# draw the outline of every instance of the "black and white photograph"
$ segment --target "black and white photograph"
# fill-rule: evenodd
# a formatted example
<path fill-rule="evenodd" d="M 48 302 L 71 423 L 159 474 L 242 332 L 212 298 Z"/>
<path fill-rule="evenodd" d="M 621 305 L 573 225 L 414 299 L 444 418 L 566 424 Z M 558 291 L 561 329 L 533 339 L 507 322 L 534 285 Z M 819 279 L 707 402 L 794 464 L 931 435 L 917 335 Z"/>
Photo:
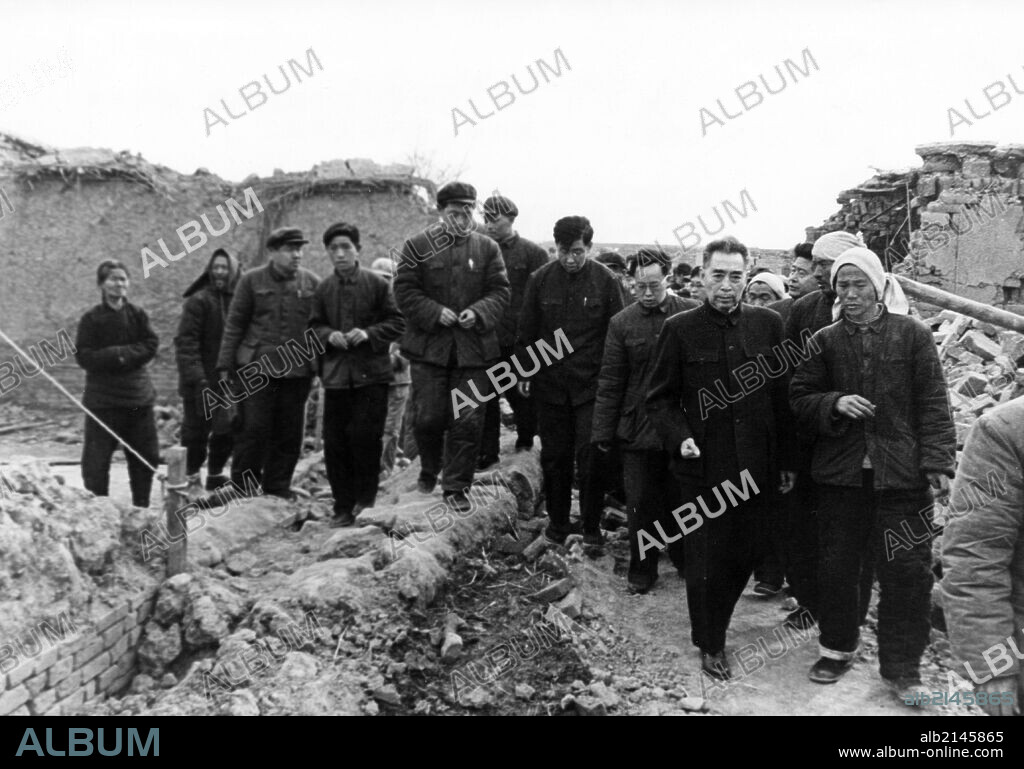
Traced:
<path fill-rule="evenodd" d="M 799 749 L 806 760 L 1013 757 L 1015 748 L 1001 718 L 1024 713 L 1024 5 L 1006 0 L 822 0 L 424 2 L 0 0 L 0 713 L 28 719 L 0 722 L 0 755 L 189 757 L 184 716 L 295 716 L 373 719 L 400 716 L 705 718 L 691 729 L 754 759 Z M 220 757 L 262 754 L 244 727 L 225 720 L 195 724 Z M 312 722 L 311 750 L 330 750 L 331 737 Z M 288 741 L 283 721 L 271 721 L 265 739 Z M 788 716 L 738 728 L 730 717 Z"/>

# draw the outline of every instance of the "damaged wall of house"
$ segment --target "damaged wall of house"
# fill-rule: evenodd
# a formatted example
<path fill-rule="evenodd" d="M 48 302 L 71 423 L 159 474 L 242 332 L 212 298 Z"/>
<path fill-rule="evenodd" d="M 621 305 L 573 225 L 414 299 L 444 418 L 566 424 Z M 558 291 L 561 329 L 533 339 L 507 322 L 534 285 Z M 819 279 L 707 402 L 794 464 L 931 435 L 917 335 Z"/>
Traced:
<path fill-rule="evenodd" d="M 924 165 L 914 170 L 882 172 L 836 198 L 842 207 L 819 227 L 806 229 L 809 242 L 827 232 L 842 229 L 862 232 L 868 247 L 884 258 L 886 265 L 914 279 L 977 301 L 1023 312 L 1022 279 L 1024 275 L 1024 205 L 1022 201 L 1024 145 L 1000 145 L 990 142 L 940 142 L 915 148 Z"/>
<path fill-rule="evenodd" d="M 188 176 L 128 154 L 99 150 L 52 150 L 0 135 L 0 185 L 13 205 L 0 220 L 0 253 L 6 278 L 0 283 L 0 306 L 7 308 L 0 319 L 1 329 L 34 357 L 44 340 L 59 351 L 56 356 L 39 355 L 45 369 L 74 394 L 81 394 L 85 375 L 68 353 L 61 354 L 60 337 L 74 339 L 79 317 L 99 300 L 95 268 L 105 257 L 123 260 L 131 272 L 130 300 L 147 310 L 160 340 L 160 351 L 150 370 L 161 402 L 176 402 L 177 376 L 173 345 L 184 291 L 206 265 L 212 252 L 222 246 L 238 256 L 246 268 L 266 262 L 263 244 L 271 229 L 286 224 L 303 228 L 309 238 L 304 265 L 323 276 L 332 269 L 319 239 L 327 225 L 343 219 L 359 225 L 362 237 L 361 263 L 366 266 L 400 245 L 407 236 L 436 220 L 429 207 L 434 185 L 416 177 L 404 166 L 380 167 L 366 160 L 331 161 L 303 173 L 281 173 L 232 184 L 202 169 Z M 19 364 L 0 384 L 2 402 L 64 407 L 68 400 L 52 386 L 18 386 L 28 380 L 40 381 L 36 360 L 19 362 L 13 350 L 0 342 L 0 373 L 9 373 L 4 360 Z M 144 271 L 144 247 L 154 255 Z"/>

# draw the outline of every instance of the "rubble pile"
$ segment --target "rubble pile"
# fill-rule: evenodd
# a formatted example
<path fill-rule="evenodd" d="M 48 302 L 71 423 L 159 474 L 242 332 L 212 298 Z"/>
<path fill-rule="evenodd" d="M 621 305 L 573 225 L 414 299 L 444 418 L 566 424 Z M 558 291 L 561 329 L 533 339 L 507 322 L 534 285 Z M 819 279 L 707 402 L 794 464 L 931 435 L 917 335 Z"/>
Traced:
<path fill-rule="evenodd" d="M 29 458 L 12 460 L 0 473 L 0 627 L 16 629 L 29 626 L 35 620 L 67 612 L 76 620 L 88 625 L 92 617 L 104 610 L 102 605 L 151 585 L 160 578 L 139 563 L 137 550 L 141 531 L 154 523 L 157 512 L 133 507 L 68 486 L 44 461 Z"/>
<path fill-rule="evenodd" d="M 950 400 L 956 425 L 958 446 L 962 447 L 968 429 L 979 416 L 991 408 L 1024 394 L 1024 335 L 1000 329 L 995 326 L 951 311 L 945 310 L 927 321 L 933 330 L 948 384 Z"/>

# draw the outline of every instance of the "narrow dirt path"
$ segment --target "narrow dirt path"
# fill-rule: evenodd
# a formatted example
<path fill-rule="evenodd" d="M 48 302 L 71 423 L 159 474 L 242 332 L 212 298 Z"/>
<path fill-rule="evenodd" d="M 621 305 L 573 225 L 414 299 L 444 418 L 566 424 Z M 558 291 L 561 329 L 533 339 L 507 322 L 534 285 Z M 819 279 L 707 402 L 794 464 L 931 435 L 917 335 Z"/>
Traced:
<path fill-rule="evenodd" d="M 709 713 L 726 715 L 944 715 L 977 713 L 973 708 L 934 707 L 918 708 L 907 706 L 890 694 L 878 673 L 872 620 L 864 631 L 860 656 L 853 669 L 838 684 L 827 686 L 811 683 L 806 674 L 818 655 L 816 629 L 800 634 L 785 631 L 781 624 L 786 615 L 783 596 L 766 599 L 755 596 L 749 588 L 738 602 L 729 631 L 727 650 L 735 680 L 724 687 L 699 674 L 700 654 L 691 642 L 684 582 L 664 560 L 659 580 L 652 592 L 638 597 L 625 593 L 625 567 L 629 557 L 625 540 L 611 543 L 605 556 L 596 560 L 587 559 L 575 572 L 581 584 L 587 610 L 618 632 L 618 653 L 606 661 L 611 673 L 665 682 L 660 687 L 667 690 L 678 680 L 689 697 L 705 697 Z M 952 665 L 944 635 L 935 630 L 922 670 L 922 677 L 932 690 L 941 691 L 948 689 L 946 669 Z M 642 702 L 643 697 L 636 697 L 638 712 L 667 710 L 673 704 L 670 696 L 665 707 Z"/>

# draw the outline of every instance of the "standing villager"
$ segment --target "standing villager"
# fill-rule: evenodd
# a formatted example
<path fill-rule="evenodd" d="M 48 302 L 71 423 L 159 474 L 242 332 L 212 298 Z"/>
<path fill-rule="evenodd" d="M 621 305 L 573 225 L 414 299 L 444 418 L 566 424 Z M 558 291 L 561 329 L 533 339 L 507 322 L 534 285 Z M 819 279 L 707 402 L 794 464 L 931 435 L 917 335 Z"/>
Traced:
<path fill-rule="evenodd" d="M 127 301 L 130 280 L 127 267 L 118 260 L 104 260 L 97 268 L 97 280 L 101 293 L 101 302 L 84 314 L 78 325 L 75 343 L 77 364 L 86 370 L 84 405 L 148 463 L 155 467 L 159 460 L 159 446 L 153 410 L 156 394 L 146 366 L 155 357 L 159 343 L 145 310 Z M 83 483 L 86 489 L 98 496 L 108 496 L 111 458 L 119 443 L 91 417 L 87 416 L 81 462 Z M 129 450 L 125 449 L 133 506 L 149 507 L 153 472 Z"/>
<path fill-rule="evenodd" d="M 785 325 L 788 319 L 792 306 L 796 300 L 801 298 L 816 290 L 818 286 L 817 280 L 813 273 L 813 258 L 812 253 L 813 245 L 809 243 L 801 243 L 794 247 L 792 260 L 789 273 L 785 285 L 788 296 L 779 301 L 769 304 L 769 308 L 779 313 Z"/>
<path fill-rule="evenodd" d="M 657 520 L 667 532 L 671 526 L 669 513 L 678 505 L 679 489 L 671 471 L 672 454 L 662 445 L 661 438 L 647 414 L 644 401 L 648 389 L 657 338 L 666 320 L 680 312 L 700 306 L 696 301 L 676 296 L 668 291 L 667 279 L 671 259 L 660 250 L 640 249 L 632 266 L 638 301 L 611 318 L 606 340 L 595 403 L 591 439 L 599 451 L 607 455 L 618 443 L 623 463 L 630 549 L 627 589 L 632 593 L 645 593 L 657 582 L 659 551 L 641 552 L 640 531 L 644 531 L 647 537 L 656 540 L 658 535 L 653 526 Z M 668 547 L 671 561 L 681 575 L 683 566 L 682 542 L 677 540 Z"/>
<path fill-rule="evenodd" d="M 214 401 L 212 397 L 207 404 L 207 393 L 218 381 L 216 367 L 227 313 L 240 273 L 239 262 L 222 247 L 213 252 L 205 270 L 184 292 L 185 301 L 174 342 L 179 375 L 179 391 L 183 405 L 183 418 L 181 428 L 181 443 L 186 449 L 186 469 L 190 489 L 196 492 L 201 488 L 200 471 L 204 462 L 209 458 L 205 490 L 213 491 L 229 481 L 222 471 L 230 458 L 233 442 L 230 409 L 210 408 Z"/>
<path fill-rule="evenodd" d="M 769 271 L 763 271 L 750 279 L 745 290 L 743 301 L 754 306 L 767 307 L 773 303 L 788 298 L 785 283 L 781 277 Z"/>
<path fill-rule="evenodd" d="M 613 275 L 619 284 L 622 297 L 623 305 L 627 306 L 631 304 L 636 300 L 631 291 L 629 285 L 629 278 L 627 261 L 622 255 L 614 252 L 603 252 L 594 257 L 594 261 L 608 269 Z"/>
<path fill-rule="evenodd" d="M 484 401 L 493 394 L 485 369 L 501 356 L 497 329 L 510 299 L 509 282 L 498 244 L 473 230 L 472 210 L 477 198 L 474 186 L 452 181 L 437 192 L 437 203 L 443 226 L 436 239 L 432 228 L 405 241 L 394 285 L 396 300 L 408 323 L 401 347 L 412 366 L 414 420 L 413 427 L 421 461 L 418 491 L 431 494 L 443 470 L 442 488 L 445 501 L 456 510 L 468 510 L 472 506 L 465 492 L 472 483 L 479 456 Z M 453 403 L 455 389 L 475 401 L 456 412 Z"/>
<path fill-rule="evenodd" d="M 588 259 L 594 232 L 587 217 L 569 216 L 556 221 L 554 235 L 559 259 L 538 269 L 528 281 L 521 314 L 517 366 L 522 377 L 519 386 L 523 395 L 536 399 L 541 443 L 541 463 L 549 523 L 544 533 L 550 542 L 562 545 L 570 532 L 570 512 L 574 474 L 578 477 L 580 510 L 585 545 L 596 550 L 601 547 L 600 517 L 602 510 L 604 479 L 590 440 L 598 377 L 610 318 L 623 309 L 621 286 L 608 269 Z M 540 341 L 562 353 L 559 359 L 542 366 L 532 347 Z M 529 375 L 521 366 L 528 353 L 533 361 Z M 556 332 L 566 339 L 571 350 L 566 355 Z"/>
<path fill-rule="evenodd" d="M 253 473 L 265 493 L 292 500 L 291 481 L 302 448 L 305 406 L 311 387 L 317 355 L 324 350 L 316 337 L 307 327 L 319 278 L 312 272 L 300 266 L 304 247 L 309 242 L 299 228 L 283 227 L 271 232 L 266 243 L 270 260 L 266 265 L 247 271 L 239 281 L 230 306 L 217 365 L 219 381 L 226 398 L 241 403 L 242 426 L 235 439 L 231 473 L 232 484 L 241 489 L 245 472 Z M 236 392 L 232 393 L 230 381 L 237 370 Z"/>
<path fill-rule="evenodd" d="M 761 595 L 772 595 L 787 580 L 798 605 L 785 619 L 785 624 L 799 630 L 812 628 L 818 609 L 818 505 L 815 485 L 811 473 L 811 448 L 816 437 L 796 424 L 792 461 L 797 474 L 793 491 L 784 497 L 778 513 L 782 520 L 776 523 L 768 540 L 771 544 L 766 561 L 757 572 Z M 832 263 L 849 248 L 865 246 L 859 235 L 843 231 L 836 231 L 820 236 L 811 247 L 795 247 L 790 286 L 794 288 L 794 276 L 797 291 L 806 290 L 796 301 L 774 303 L 768 307 L 780 313 L 785 321 L 785 344 L 793 365 L 787 367 L 784 376 L 787 386 L 794 372 L 809 354 L 809 342 L 814 333 L 834 323 L 835 296 L 830 279 Z M 869 594 L 874 575 L 869 570 L 862 573 L 863 589 Z M 861 625 L 866 617 L 867 606 L 865 602 Z M 796 421 L 791 413 L 788 421 Z"/>
<path fill-rule="evenodd" d="M 672 454 L 672 468 L 682 485 L 681 496 L 688 533 L 674 528 L 668 539 L 683 538 L 688 602 L 693 642 L 701 651 L 702 669 L 710 676 L 724 680 L 732 676 L 725 653 L 726 635 L 734 607 L 763 553 L 766 513 L 775 504 L 774 489 L 786 494 L 793 484 L 787 453 L 789 439 L 783 382 L 760 372 L 780 372 L 785 364 L 778 359 L 782 336 L 781 318 L 770 310 L 740 303 L 749 264 L 747 247 L 731 236 L 708 243 L 704 251 L 701 277 L 706 297 L 702 306 L 667 319 L 659 336 L 647 400 L 647 413 Z"/>
<path fill-rule="evenodd" d="M 510 283 L 510 303 L 501 320 L 499 328 L 499 343 L 501 347 L 501 360 L 510 365 L 516 339 L 519 315 L 528 278 L 538 269 L 548 263 L 547 253 L 541 247 L 519 235 L 512 227 L 519 212 L 517 206 L 508 198 L 496 195 L 484 201 L 483 212 L 487 234 L 499 244 Z M 532 400 L 519 395 L 517 388 L 512 388 L 503 394 L 513 411 L 517 434 L 515 451 L 527 451 L 532 449 L 537 429 L 536 412 Z M 488 401 L 485 411 L 483 432 L 478 470 L 484 470 L 499 461 L 501 424 L 499 398 Z"/>
<path fill-rule="evenodd" d="M 352 526 L 361 510 L 374 506 L 376 498 L 385 422 L 388 411 L 388 389 L 392 377 L 391 342 L 398 339 L 405 329 L 405 322 L 395 304 L 389 279 L 359 265 L 360 233 L 356 225 L 340 222 L 330 226 L 323 235 L 324 247 L 334 266 L 334 272 L 317 285 L 309 324 L 326 350 L 320 361 L 320 376 L 325 394 L 323 428 L 323 441 L 326 472 L 333 496 L 333 517 L 328 524 L 332 528 Z"/>
<path fill-rule="evenodd" d="M 930 537 L 886 558 L 885 531 L 900 531 L 922 514 L 930 515 L 932 500 L 928 485 L 943 494 L 953 473 L 955 436 L 943 372 L 930 329 L 907 315 L 908 306 L 897 283 L 870 250 L 858 247 L 845 251 L 831 267 L 839 321 L 815 334 L 812 340 L 819 349 L 795 371 L 791 385 L 791 406 L 802 426 L 815 434 L 811 471 L 818 488 L 820 545 L 818 614 L 821 656 L 809 672 L 812 682 L 834 683 L 850 668 L 858 647 L 860 622 L 870 597 L 870 584 L 861 578 L 875 567 L 881 591 L 878 614 L 879 672 L 901 697 L 920 687 L 919 663 L 929 638 L 932 577 Z"/>
<path fill-rule="evenodd" d="M 990 715 L 1018 715 L 1024 707 L 1024 667 L 1020 663 L 1024 650 L 1024 429 L 1024 398 L 1019 397 L 982 415 L 969 431 L 950 497 L 950 515 L 942 534 L 943 604 L 949 638 L 955 654 L 975 684 L 975 698 Z"/>
<path fill-rule="evenodd" d="M 410 363 L 400 354 L 400 342 L 394 341 L 388 346 L 392 372 L 388 390 L 388 403 L 383 438 L 384 442 L 381 455 L 380 477 L 382 481 L 390 476 L 393 471 L 405 429 L 404 418 L 411 385 Z M 373 261 L 371 269 L 387 279 L 391 284 L 393 277 L 393 262 L 384 256 Z"/>

